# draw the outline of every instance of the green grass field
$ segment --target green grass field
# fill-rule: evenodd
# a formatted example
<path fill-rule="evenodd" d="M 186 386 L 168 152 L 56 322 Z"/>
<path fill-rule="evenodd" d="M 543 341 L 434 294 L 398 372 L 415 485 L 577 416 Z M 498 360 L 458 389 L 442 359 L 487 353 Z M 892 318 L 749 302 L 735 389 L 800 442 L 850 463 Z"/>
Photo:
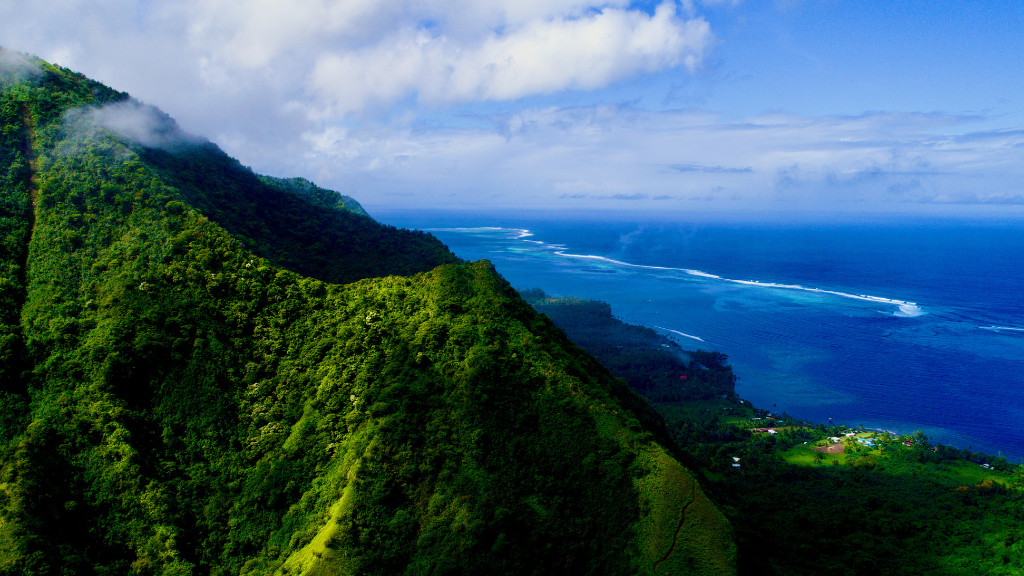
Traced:
<path fill-rule="evenodd" d="M 1007 486 L 1012 484 L 1017 475 L 1013 473 L 987 469 L 976 463 L 964 461 L 945 461 L 938 463 L 923 463 L 904 460 L 907 452 L 912 449 L 896 443 L 887 446 L 871 449 L 860 447 L 860 451 L 851 453 L 829 454 L 814 450 L 814 446 L 824 446 L 830 444 L 828 440 L 798 445 L 778 453 L 786 463 L 799 466 L 814 466 L 851 463 L 866 456 L 873 456 L 878 465 L 891 473 L 930 477 L 934 480 L 942 480 L 964 486 L 979 485 L 987 481 L 997 482 Z M 859 433 L 856 437 L 867 438 L 870 434 Z"/>

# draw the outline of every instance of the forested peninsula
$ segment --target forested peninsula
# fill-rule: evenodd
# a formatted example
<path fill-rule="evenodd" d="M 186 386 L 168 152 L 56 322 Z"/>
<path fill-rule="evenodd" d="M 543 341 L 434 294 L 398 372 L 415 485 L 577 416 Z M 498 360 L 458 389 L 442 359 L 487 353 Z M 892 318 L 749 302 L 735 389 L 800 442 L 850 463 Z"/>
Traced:
<path fill-rule="evenodd" d="M 33 57 L 0 50 L 0 574 L 216 574 L 733 574 L 736 550 L 729 523 L 705 494 L 639 396 L 521 299 L 487 262 L 461 262 L 432 235 L 377 224 L 355 201 L 302 180 L 260 177 L 209 142 L 182 132 L 172 119 L 118 91 Z"/>
<path fill-rule="evenodd" d="M 934 443 L 923 433 L 902 434 L 809 422 L 753 406 L 735 393 L 735 378 L 722 353 L 683 349 L 675 340 L 646 327 L 627 324 L 614 317 L 608 303 L 574 297 L 550 297 L 537 287 L 519 291 L 523 298 L 554 321 L 572 339 L 647 398 L 646 410 L 651 426 L 669 438 L 682 462 L 697 475 L 702 486 L 731 522 L 738 547 L 738 573 L 762 576 L 833 575 L 1024 575 L 1024 469 L 1003 457 Z"/>

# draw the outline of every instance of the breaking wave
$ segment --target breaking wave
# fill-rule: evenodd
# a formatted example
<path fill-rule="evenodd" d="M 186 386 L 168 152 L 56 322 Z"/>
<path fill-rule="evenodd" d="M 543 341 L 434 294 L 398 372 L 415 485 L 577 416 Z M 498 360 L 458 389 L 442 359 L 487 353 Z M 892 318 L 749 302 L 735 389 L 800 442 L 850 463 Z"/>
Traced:
<path fill-rule="evenodd" d="M 667 331 L 688 338 L 696 340 L 701 342 L 705 342 L 705 340 L 699 337 L 681 332 L 676 330 L 671 329 L 658 326 L 653 326 L 658 329 Z"/>

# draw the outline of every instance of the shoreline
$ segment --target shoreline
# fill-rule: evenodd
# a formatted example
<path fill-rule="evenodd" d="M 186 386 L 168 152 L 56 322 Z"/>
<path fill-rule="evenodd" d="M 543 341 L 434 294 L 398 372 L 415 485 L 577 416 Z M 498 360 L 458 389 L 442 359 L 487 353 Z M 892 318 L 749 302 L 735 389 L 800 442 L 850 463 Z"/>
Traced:
<path fill-rule="evenodd" d="M 616 313 L 632 323 L 680 332 L 680 341 L 729 354 L 742 379 L 738 386 L 763 406 L 779 405 L 812 421 L 834 421 L 900 431 L 922 430 L 947 445 L 1007 454 L 1018 461 L 1024 453 L 1024 437 L 1008 424 L 1014 420 L 1015 395 L 1002 402 L 999 394 L 1013 389 L 1019 378 L 1003 368 L 1020 364 L 1007 356 L 1024 330 L 998 317 L 984 318 L 971 325 L 964 312 L 899 288 L 889 299 L 861 289 L 834 290 L 848 296 L 832 295 L 810 283 L 764 282 L 752 276 L 732 276 L 750 284 L 724 283 L 720 276 L 691 268 L 660 266 L 645 269 L 619 258 L 568 258 L 558 252 L 584 256 L 602 253 L 604 244 L 595 243 L 585 225 L 556 226 L 543 222 L 526 222 L 503 226 L 460 226 L 460 232 L 440 232 L 456 228 L 431 226 L 464 259 L 491 259 L 502 274 L 517 286 L 546 285 L 556 294 L 577 295 L 614 302 Z M 997 364 L 972 354 L 980 346 L 997 346 Z M 597 231 L 615 242 L 630 229 L 605 226 Z M 955 402 L 940 391 L 951 386 L 965 397 Z M 900 306 L 917 305 L 925 314 L 907 314 Z M 663 239 L 670 248 L 675 238 L 657 232 L 651 240 Z M 778 345 L 763 341 L 765 333 L 778 340 Z M 841 374 L 828 375 L 833 360 Z M 767 285 L 798 286 L 807 290 L 779 288 Z M 572 240 L 585 233 L 586 242 Z M 819 326 L 836 328 L 826 334 Z M 897 363 L 885 364 L 890 354 Z M 914 371 L 920 366 L 939 368 Z M 787 323 L 776 330 L 776 321 Z M 827 324 L 812 324 L 818 318 Z"/>

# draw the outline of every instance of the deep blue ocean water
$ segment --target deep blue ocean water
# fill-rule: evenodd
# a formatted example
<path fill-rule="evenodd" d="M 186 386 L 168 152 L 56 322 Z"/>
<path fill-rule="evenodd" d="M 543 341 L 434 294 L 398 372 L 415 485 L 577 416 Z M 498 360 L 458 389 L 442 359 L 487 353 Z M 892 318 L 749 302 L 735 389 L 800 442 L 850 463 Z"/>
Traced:
<path fill-rule="evenodd" d="M 1024 455 L 1024 221 L 963 221 L 922 219 L 837 222 L 669 219 L 641 221 L 610 217 L 573 220 L 560 215 L 417 212 L 387 212 L 376 216 L 385 223 L 430 230 L 463 259 L 489 259 L 515 288 L 540 287 L 550 294 L 606 300 L 624 321 L 654 327 L 685 345 L 727 353 L 738 379 L 737 392 L 759 406 L 814 421 L 909 432 L 921 429 L 942 443 L 1003 454 L 1018 462 Z"/>

